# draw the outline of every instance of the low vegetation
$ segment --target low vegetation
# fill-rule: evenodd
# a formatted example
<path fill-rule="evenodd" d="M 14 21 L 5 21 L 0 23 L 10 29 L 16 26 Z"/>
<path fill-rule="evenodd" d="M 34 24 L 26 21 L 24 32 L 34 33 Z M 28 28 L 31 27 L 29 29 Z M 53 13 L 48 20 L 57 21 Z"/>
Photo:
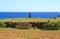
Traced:
<path fill-rule="evenodd" d="M 60 22 L 53 23 L 47 22 L 49 23 L 44 24 L 42 29 L 47 30 L 59 30 L 60 26 Z"/>
<path fill-rule="evenodd" d="M 11 28 L 24 29 L 36 29 L 49 30 L 59 30 L 60 28 L 60 19 L 58 18 L 53 18 L 55 19 L 49 18 L 6 18 L 8 19 L 0 20 L 0 28 L 7 28 L 11 27 Z"/>

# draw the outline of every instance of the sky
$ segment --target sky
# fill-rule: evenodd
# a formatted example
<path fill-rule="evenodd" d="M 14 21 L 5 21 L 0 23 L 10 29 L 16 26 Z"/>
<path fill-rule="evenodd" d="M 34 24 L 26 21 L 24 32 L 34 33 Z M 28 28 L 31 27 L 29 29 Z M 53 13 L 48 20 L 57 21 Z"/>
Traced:
<path fill-rule="evenodd" d="M 60 12 L 60 0 L 0 0 L 0 12 Z"/>

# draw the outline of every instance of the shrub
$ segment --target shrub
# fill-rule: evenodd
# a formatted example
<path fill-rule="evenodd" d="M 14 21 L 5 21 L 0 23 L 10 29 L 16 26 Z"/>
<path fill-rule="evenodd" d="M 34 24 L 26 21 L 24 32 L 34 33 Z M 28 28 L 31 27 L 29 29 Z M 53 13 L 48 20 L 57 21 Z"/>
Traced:
<path fill-rule="evenodd" d="M 57 23 L 53 23 L 49 22 L 45 24 L 44 24 L 42 29 L 47 30 L 58 30 L 60 25 Z"/>
<path fill-rule="evenodd" d="M 0 28 L 5 28 L 6 26 L 6 24 L 4 22 L 0 22 Z"/>

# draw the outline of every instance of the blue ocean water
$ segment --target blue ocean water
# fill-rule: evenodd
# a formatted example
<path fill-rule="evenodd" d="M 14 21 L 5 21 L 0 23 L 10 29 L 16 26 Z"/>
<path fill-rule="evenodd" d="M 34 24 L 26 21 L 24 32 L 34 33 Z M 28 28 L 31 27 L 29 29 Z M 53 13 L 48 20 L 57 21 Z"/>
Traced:
<path fill-rule="evenodd" d="M 28 18 L 29 14 L 29 12 L 0 12 L 0 19 L 11 18 Z M 58 15 L 60 15 L 60 12 L 31 12 L 32 14 L 32 18 L 53 18 Z"/>

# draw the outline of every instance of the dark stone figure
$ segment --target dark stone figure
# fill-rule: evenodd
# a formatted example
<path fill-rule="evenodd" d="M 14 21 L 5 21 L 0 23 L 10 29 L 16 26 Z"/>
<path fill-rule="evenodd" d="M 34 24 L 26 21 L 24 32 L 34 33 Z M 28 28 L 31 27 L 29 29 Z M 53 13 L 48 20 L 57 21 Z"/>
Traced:
<path fill-rule="evenodd" d="M 57 17 L 60 17 L 60 15 L 57 15 Z"/>
<path fill-rule="evenodd" d="M 29 18 L 32 18 L 32 15 L 30 11 L 29 16 Z"/>

